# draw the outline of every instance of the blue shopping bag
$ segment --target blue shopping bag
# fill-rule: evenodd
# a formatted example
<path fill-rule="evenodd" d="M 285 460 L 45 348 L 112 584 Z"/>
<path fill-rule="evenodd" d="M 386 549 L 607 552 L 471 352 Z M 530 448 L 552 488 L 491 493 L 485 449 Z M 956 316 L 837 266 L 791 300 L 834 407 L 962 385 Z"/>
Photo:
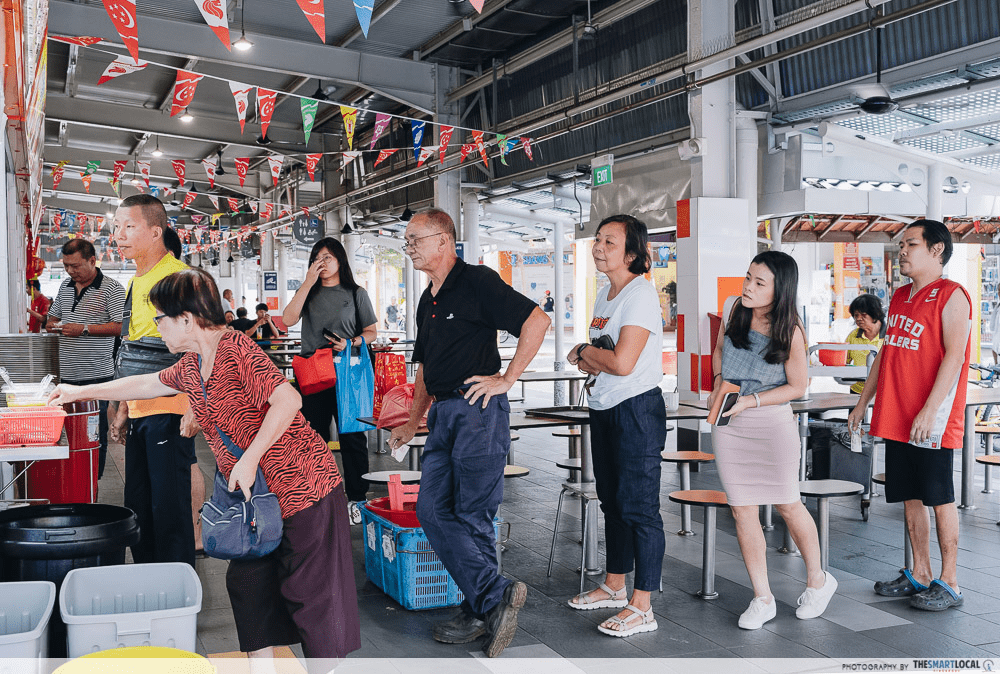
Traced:
<path fill-rule="evenodd" d="M 360 347 L 350 347 L 339 355 L 339 360 L 336 364 L 337 378 L 336 391 L 338 410 L 338 433 L 364 432 L 373 428 L 369 425 L 358 421 L 359 417 L 372 417 L 374 413 L 374 373 L 369 351 L 363 339 Z"/>

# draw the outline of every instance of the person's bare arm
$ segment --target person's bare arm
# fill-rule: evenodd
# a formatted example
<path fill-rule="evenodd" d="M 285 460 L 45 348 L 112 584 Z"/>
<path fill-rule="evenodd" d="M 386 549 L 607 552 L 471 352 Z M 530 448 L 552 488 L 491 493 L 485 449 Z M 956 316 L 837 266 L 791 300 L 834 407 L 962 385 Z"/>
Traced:
<path fill-rule="evenodd" d="M 158 372 L 122 378 L 103 383 L 80 386 L 61 384 L 49 395 L 48 405 L 60 405 L 82 400 L 107 400 L 111 401 L 134 400 L 144 400 L 167 396 L 176 395 L 181 392 L 167 386 L 160 381 Z"/>
<path fill-rule="evenodd" d="M 625 376 L 632 373 L 650 334 L 650 330 L 634 325 L 628 325 L 622 327 L 614 350 L 601 349 L 585 344 L 582 349 L 578 346 L 575 352 L 581 354 L 579 360 L 569 362 L 582 366 L 582 370 L 592 373 L 603 372 L 618 376 Z"/>
<path fill-rule="evenodd" d="M 417 368 L 414 383 L 414 397 L 409 419 L 407 423 L 392 430 L 389 442 L 390 448 L 395 449 L 410 441 L 419 428 L 420 422 L 430 406 L 432 401 L 425 387 L 422 370 L 422 363 Z"/>
<path fill-rule="evenodd" d="M 536 306 L 522 325 L 515 353 L 505 372 L 487 376 L 483 375 L 471 377 L 464 382 L 471 385 L 464 397 L 473 405 L 483 395 L 482 407 L 485 409 L 491 397 L 505 393 L 514 385 L 536 354 L 551 323 L 551 318 Z"/>
<path fill-rule="evenodd" d="M 256 480 L 257 468 L 262 457 L 281 437 L 289 427 L 301 407 L 301 397 L 291 384 L 287 382 L 278 386 L 268 399 L 269 408 L 253 440 L 231 471 L 228 484 L 229 491 L 234 491 L 239 486 L 248 501 L 250 497 L 250 489 Z"/>
<path fill-rule="evenodd" d="M 305 280 L 296 291 L 291 300 L 282 312 L 282 320 L 285 325 L 289 327 L 293 326 L 298 323 L 307 297 L 312 288 L 319 279 L 319 273 L 324 268 L 324 264 L 321 260 L 317 259 L 308 269 Z"/>
<path fill-rule="evenodd" d="M 790 347 L 789 356 L 784 365 L 787 383 L 769 390 L 759 393 L 756 398 L 752 395 L 741 396 L 731 410 L 721 416 L 735 416 L 745 409 L 757 406 L 757 397 L 761 406 L 770 405 L 781 405 L 804 395 L 808 385 L 808 360 L 806 352 L 804 335 L 801 327 L 796 327 Z"/>
<path fill-rule="evenodd" d="M 849 430 L 856 431 L 865 418 L 868 406 L 875 395 L 877 391 L 878 376 L 880 371 L 882 350 L 880 349 L 876 356 L 870 369 L 858 402 L 849 415 L 848 420 Z"/>

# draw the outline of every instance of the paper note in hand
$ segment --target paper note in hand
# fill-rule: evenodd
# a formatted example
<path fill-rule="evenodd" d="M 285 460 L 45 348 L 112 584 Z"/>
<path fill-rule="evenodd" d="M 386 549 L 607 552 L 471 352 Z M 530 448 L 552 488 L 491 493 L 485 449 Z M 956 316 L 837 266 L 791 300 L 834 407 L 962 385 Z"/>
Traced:
<path fill-rule="evenodd" d="M 407 455 L 410 450 L 410 446 L 408 444 L 404 444 L 392 450 L 392 457 L 398 462 L 402 462 L 406 459 Z"/>

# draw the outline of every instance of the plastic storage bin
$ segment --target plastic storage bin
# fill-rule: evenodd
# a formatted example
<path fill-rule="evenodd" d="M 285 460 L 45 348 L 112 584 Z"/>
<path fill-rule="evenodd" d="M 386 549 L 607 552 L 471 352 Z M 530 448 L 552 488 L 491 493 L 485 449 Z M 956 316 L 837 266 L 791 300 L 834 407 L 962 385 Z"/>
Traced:
<path fill-rule="evenodd" d="M 40 383 L 19 383 L 4 385 L 0 390 L 5 394 L 7 407 L 32 407 L 45 406 L 50 392 L 55 388 L 54 384 L 46 383 L 44 386 Z"/>
<path fill-rule="evenodd" d="M 464 596 L 431 547 L 422 529 L 401 527 L 377 515 L 366 508 L 361 508 L 364 529 L 365 549 L 365 570 L 368 578 L 407 610 L 418 610 L 454 606 L 463 602 Z M 499 520 L 494 520 L 494 534 L 499 535 Z"/>
<path fill-rule="evenodd" d="M 70 658 L 101 650 L 135 646 L 161 646 L 190 651 L 196 651 L 196 619 L 202 603 L 202 587 L 195 570 L 185 563 L 154 563 L 75 569 L 65 576 L 59 598 L 60 614 L 67 627 L 67 651 Z"/>
<path fill-rule="evenodd" d="M 0 583 L 0 660 L 16 658 L 28 658 L 39 659 L 48 657 L 48 628 L 56 597 L 56 584 L 46 581 Z"/>
<path fill-rule="evenodd" d="M 16 407 L 0 408 L 0 445 L 11 446 L 33 445 L 38 446 L 53 446 L 59 442 L 67 414 L 62 408 L 42 406 L 40 407 Z"/>

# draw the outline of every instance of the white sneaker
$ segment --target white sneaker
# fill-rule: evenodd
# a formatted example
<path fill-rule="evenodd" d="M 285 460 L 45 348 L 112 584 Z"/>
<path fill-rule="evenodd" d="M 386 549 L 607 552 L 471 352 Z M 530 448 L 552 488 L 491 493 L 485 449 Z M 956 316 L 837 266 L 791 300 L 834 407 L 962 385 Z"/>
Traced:
<path fill-rule="evenodd" d="M 760 629 L 765 623 L 776 617 L 776 601 L 772 595 L 770 603 L 767 603 L 765 597 L 754 597 L 748 608 L 740 617 L 738 623 L 739 627 L 743 629 L 752 630 Z"/>
<path fill-rule="evenodd" d="M 362 523 L 362 516 L 360 511 L 359 502 L 355 501 L 350 501 L 348 504 L 349 521 L 352 526 Z"/>
<path fill-rule="evenodd" d="M 827 571 L 825 583 L 822 588 L 807 588 L 799 598 L 797 602 L 799 606 L 796 611 L 797 618 L 805 620 L 818 617 L 824 613 L 838 586 L 838 581 Z"/>

